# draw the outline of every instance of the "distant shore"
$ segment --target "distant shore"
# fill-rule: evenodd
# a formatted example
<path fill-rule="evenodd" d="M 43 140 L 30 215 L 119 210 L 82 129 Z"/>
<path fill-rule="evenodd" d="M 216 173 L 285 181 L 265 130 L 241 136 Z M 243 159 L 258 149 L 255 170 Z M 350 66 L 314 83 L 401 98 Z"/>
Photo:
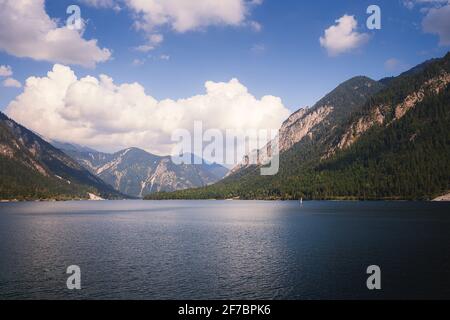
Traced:
<path fill-rule="evenodd" d="M 251 201 L 301 201 L 293 199 L 292 200 L 276 199 L 101 199 L 103 198 L 98 199 L 78 198 L 69 199 L 64 199 L 0 199 L 0 203 L 25 202 L 55 202 L 78 201 L 115 201 L 132 200 L 155 201 L 180 201 L 184 200 L 189 201 L 208 201 Z M 305 202 L 310 201 L 335 201 L 352 202 L 356 202 L 360 201 L 362 202 L 369 201 L 392 202 L 390 201 L 399 202 L 405 201 L 420 202 L 450 202 L 450 194 L 446 194 L 438 197 L 432 200 L 419 200 L 397 199 L 369 199 L 365 200 L 348 198 L 336 199 L 316 199 L 310 200 L 304 199 Z"/>

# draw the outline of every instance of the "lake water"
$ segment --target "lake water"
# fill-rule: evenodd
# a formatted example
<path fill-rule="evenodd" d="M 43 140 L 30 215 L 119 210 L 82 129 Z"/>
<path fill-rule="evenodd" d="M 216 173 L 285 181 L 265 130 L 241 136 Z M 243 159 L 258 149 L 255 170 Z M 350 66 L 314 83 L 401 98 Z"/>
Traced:
<path fill-rule="evenodd" d="M 420 298 L 450 298 L 450 205 L 446 203 L 394 202 L 306 202 L 302 205 L 298 202 L 228 201 L 106 201 L 102 202 L 54 202 L 0 203 L 0 299 L 37 298 L 75 299 L 265 299 Z M 369 291 L 366 286 L 366 267 L 379 264 L 382 275 L 382 291 Z M 66 267 L 77 264 L 81 269 L 81 291 L 71 291 L 66 288 Z"/>

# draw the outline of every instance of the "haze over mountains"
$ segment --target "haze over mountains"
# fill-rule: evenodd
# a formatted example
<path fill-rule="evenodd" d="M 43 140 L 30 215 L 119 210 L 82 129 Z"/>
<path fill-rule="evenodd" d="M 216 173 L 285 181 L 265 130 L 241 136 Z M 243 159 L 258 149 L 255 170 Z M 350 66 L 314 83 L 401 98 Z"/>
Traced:
<path fill-rule="evenodd" d="M 450 52 L 444 58 L 430 60 L 397 77 L 383 79 L 378 82 L 365 77 L 357 77 L 344 82 L 309 109 L 296 111 L 280 128 L 280 172 L 274 176 L 261 176 L 258 166 L 242 163 L 234 169 L 228 177 L 215 185 L 199 189 L 149 195 L 148 199 L 176 199 L 180 198 L 201 199 L 209 198 L 276 199 L 298 199 L 302 197 L 309 199 L 429 199 L 447 192 L 450 188 Z"/>

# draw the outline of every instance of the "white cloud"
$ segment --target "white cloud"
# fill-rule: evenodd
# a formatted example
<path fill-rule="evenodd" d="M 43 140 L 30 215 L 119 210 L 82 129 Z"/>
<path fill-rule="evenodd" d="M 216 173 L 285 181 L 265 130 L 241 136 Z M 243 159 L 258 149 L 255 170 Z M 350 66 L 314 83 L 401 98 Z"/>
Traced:
<path fill-rule="evenodd" d="M 88 5 L 99 8 L 115 8 L 119 7 L 119 3 L 129 9 L 133 14 L 135 29 L 144 31 L 148 35 L 160 34 L 161 30 L 168 27 L 176 32 L 182 33 L 192 31 L 201 30 L 211 26 L 246 26 L 257 32 L 262 31 L 262 25 L 256 21 L 248 20 L 250 13 L 253 8 L 262 4 L 264 0 L 152 0 L 79 0 Z M 153 50 L 158 45 L 162 42 L 163 38 L 159 42 L 150 40 L 146 43 L 135 48 L 139 51 L 146 52 Z"/>
<path fill-rule="evenodd" d="M 369 38 L 369 35 L 364 33 L 360 33 L 356 31 L 357 27 L 357 22 L 354 16 L 344 15 L 336 21 L 336 25 L 333 25 L 326 29 L 323 37 L 320 37 L 320 42 L 321 46 L 325 48 L 330 56 L 335 56 L 355 49 L 361 46 L 367 42 Z"/>
<path fill-rule="evenodd" d="M 205 83 L 205 93 L 178 100 L 167 99 L 159 101 L 145 93 L 144 87 L 137 83 L 115 84 L 109 76 L 102 75 L 97 78 L 89 76 L 79 79 L 69 67 L 55 65 L 45 78 L 31 77 L 26 80 L 24 92 L 8 105 L 6 112 L 9 116 L 31 129 L 49 138 L 59 140 L 64 139 L 71 142 L 110 151 L 135 146 L 160 154 L 169 154 L 173 146 L 170 140 L 173 131 L 181 128 L 192 130 L 194 121 L 198 120 L 203 121 L 204 128 L 231 129 L 278 129 L 281 124 L 289 115 L 289 110 L 284 107 L 280 98 L 268 95 L 258 99 L 248 92 L 247 88 L 236 79 L 226 82 L 215 82 L 209 81 Z"/>
<path fill-rule="evenodd" d="M 254 21 L 250 21 L 249 24 L 249 25 L 253 31 L 258 32 L 260 32 L 262 29 L 262 25 L 258 22 Z"/>
<path fill-rule="evenodd" d="M 146 60 L 144 59 L 134 59 L 132 63 L 133 66 L 140 66 L 144 65 Z"/>
<path fill-rule="evenodd" d="M 438 35 L 440 40 L 439 45 L 444 46 L 450 46 L 450 4 L 437 8 L 431 8 L 428 12 L 424 18 L 422 22 L 423 31 L 427 33 L 436 34 Z"/>
<path fill-rule="evenodd" d="M 438 6 L 444 4 L 449 3 L 449 0 L 403 0 L 403 4 L 409 9 L 413 9 L 416 5 L 436 5 Z"/>
<path fill-rule="evenodd" d="M 212 25 L 232 25 L 236 26 L 242 24 L 245 20 L 248 13 L 249 5 L 257 5 L 244 0 L 202 0 L 190 1 L 168 0 L 125 0 L 126 4 L 138 15 L 139 19 L 135 25 L 140 29 L 153 31 L 155 27 L 167 25 L 177 32 L 184 32 L 198 29 Z"/>
<path fill-rule="evenodd" d="M 26 57 L 38 60 L 80 65 L 88 67 L 93 67 L 97 63 L 106 61 L 110 58 L 111 52 L 107 49 L 102 49 L 97 46 L 97 40 L 87 40 L 83 39 L 81 34 L 66 27 L 59 27 L 56 21 L 50 18 L 45 11 L 44 0 L 0 0 L 0 50 L 12 55 L 19 57 Z"/>
<path fill-rule="evenodd" d="M 145 52 L 143 53 L 153 50 L 163 42 L 164 38 L 165 37 L 161 34 L 152 34 L 148 35 L 146 44 L 142 45 L 139 46 L 135 48 L 136 51 Z"/>
<path fill-rule="evenodd" d="M 3 81 L 3 86 L 6 87 L 20 88 L 22 87 L 21 83 L 17 80 L 13 78 L 8 78 Z"/>
<path fill-rule="evenodd" d="M 17 80 L 11 77 L 13 74 L 12 68 L 8 65 L 0 65 L 0 77 L 7 77 L 2 83 L 3 86 L 6 87 L 13 87 L 18 88 L 22 87 L 21 83 Z"/>
<path fill-rule="evenodd" d="M 88 5 L 99 8 L 113 8 L 117 5 L 118 5 L 115 0 L 79 0 L 80 2 L 85 4 Z"/>
<path fill-rule="evenodd" d="M 440 46 L 450 46 L 450 0 L 404 0 L 403 3 L 407 8 L 412 9 L 418 6 L 421 13 L 425 14 L 425 15 L 422 21 L 422 30 L 426 33 L 434 34 L 438 35 L 440 40 L 439 43 Z"/>
<path fill-rule="evenodd" d="M 12 75 L 13 73 L 11 67 L 8 65 L 0 65 L 0 76 L 3 77 L 8 77 Z"/>

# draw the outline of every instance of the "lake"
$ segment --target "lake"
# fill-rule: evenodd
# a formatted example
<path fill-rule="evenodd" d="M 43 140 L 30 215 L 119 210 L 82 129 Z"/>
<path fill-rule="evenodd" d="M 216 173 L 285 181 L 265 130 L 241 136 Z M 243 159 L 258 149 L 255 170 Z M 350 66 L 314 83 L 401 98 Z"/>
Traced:
<path fill-rule="evenodd" d="M 121 201 L 43 202 L 0 203 L 0 299 L 274 299 L 309 299 L 450 298 L 450 204 L 426 202 L 305 202 L 224 201 Z M 382 291 L 368 291 L 366 268 L 371 265 L 378 265 L 381 269 Z M 78 265 L 81 269 L 81 290 L 68 290 L 66 268 L 71 265 Z"/>

